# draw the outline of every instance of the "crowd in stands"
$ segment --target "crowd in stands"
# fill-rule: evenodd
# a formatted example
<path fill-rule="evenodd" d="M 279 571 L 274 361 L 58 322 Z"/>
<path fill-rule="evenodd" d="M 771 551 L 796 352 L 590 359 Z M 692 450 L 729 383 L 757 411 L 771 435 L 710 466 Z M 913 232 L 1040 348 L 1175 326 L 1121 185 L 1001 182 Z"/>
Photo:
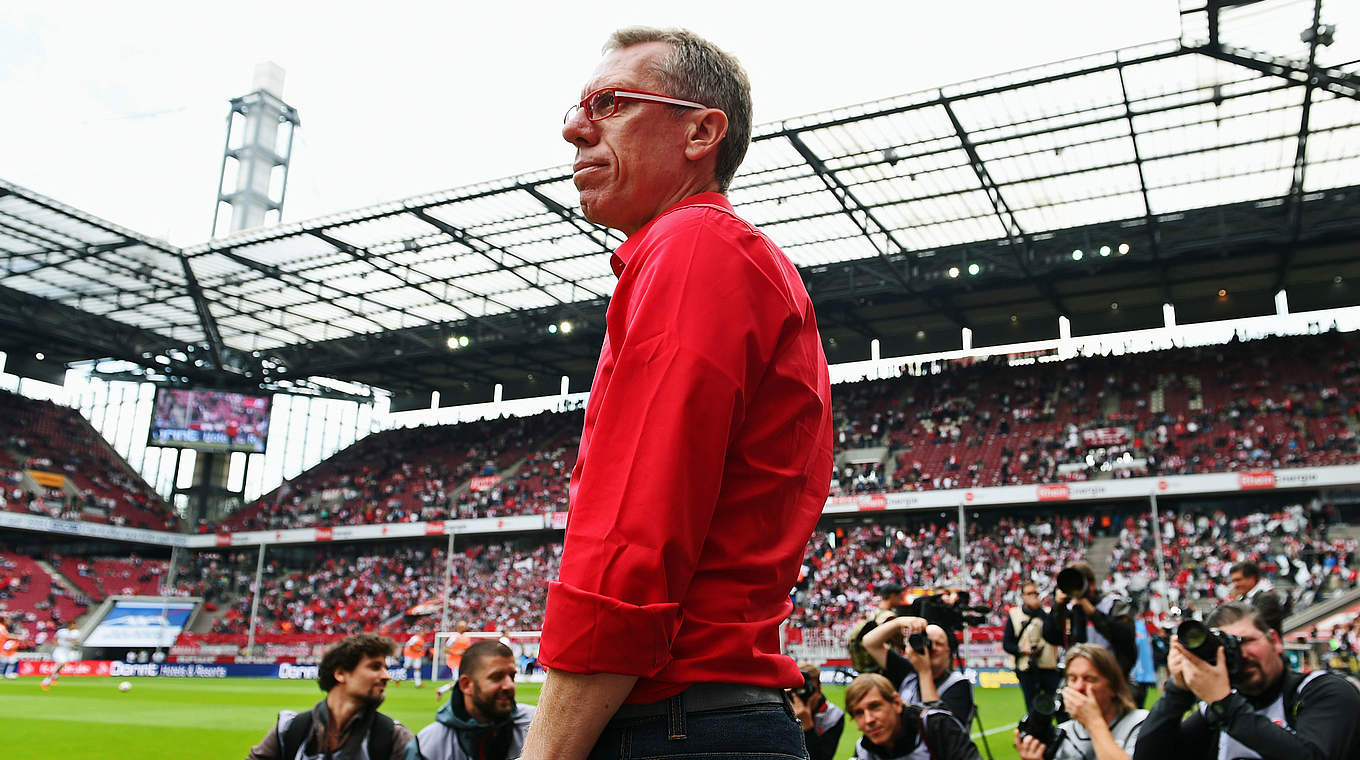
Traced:
<path fill-rule="evenodd" d="M 1360 361 L 1356 334 L 1328 333 L 1114 356 L 965 359 L 926 366 L 917 374 L 833 386 L 834 440 L 839 462 L 831 475 L 833 496 L 888 491 L 965 488 L 1316 465 L 1360 464 Z M 458 519 L 555 512 L 563 509 L 583 416 L 576 411 L 439 426 L 394 429 L 369 435 L 220 522 L 194 526 L 202 532 Z M 174 516 L 72 410 L 0 391 L 0 494 L 9 510 L 156 528 L 174 528 Z M 66 488 L 45 488 L 27 480 L 23 470 L 36 468 L 67 477 Z"/>
<path fill-rule="evenodd" d="M 174 512 L 139 475 L 134 472 L 75 410 L 46 401 L 37 400 L 0 390 L 0 506 L 11 511 L 64 518 L 162 530 L 175 530 L 178 524 Z"/>
<path fill-rule="evenodd" d="M 349 633 L 377 629 L 414 611 L 415 626 L 432 630 L 438 627 L 446 567 L 444 550 L 408 546 L 371 554 L 372 549 L 315 550 L 301 568 L 285 569 L 279 560 L 269 561 L 265 571 L 257 633 Z M 562 544 L 539 540 L 480 543 L 454 552 L 452 560 L 452 595 L 447 612 L 450 628 L 457 619 L 467 621 L 477 630 L 536 630 L 541 626 L 547 581 L 556 575 Z M 244 629 L 253 599 L 244 593 L 214 624 L 214 632 L 238 632 Z M 236 559 L 233 575 L 241 579 L 236 588 L 248 588 L 250 576 L 246 566 L 254 552 Z"/>
<path fill-rule="evenodd" d="M 546 454 L 542 446 L 556 440 L 564 448 L 568 432 L 579 435 L 582 417 L 580 412 L 489 420 L 453 425 L 392 429 L 367 436 L 228 518 L 220 529 L 237 531 L 330 525 L 427 521 L 533 513 L 545 509 L 546 499 L 532 498 L 518 484 L 514 473 L 536 466 Z M 200 533 L 217 530 L 220 526 L 206 524 L 199 526 Z M 553 490 L 544 484 L 534 492 Z"/>
<path fill-rule="evenodd" d="M 922 374 L 833 386 L 834 442 L 839 462 L 832 476 L 833 495 L 996 486 L 1302 466 L 1360 463 L 1360 442 L 1354 430 L 1360 417 L 1360 367 L 1353 335 L 1331 333 L 1136 354 L 1015 363 L 1004 357 L 943 363 Z M 231 517 L 221 529 L 236 530 L 534 514 L 563 510 L 581 422 L 580 412 L 380 432 L 368 437 Z"/>
<path fill-rule="evenodd" d="M 1194 514 L 1163 513 L 1159 524 L 1168 576 L 1164 603 L 1152 604 L 1165 610 L 1175 606 L 1184 609 L 1209 607 L 1231 595 L 1228 579 L 1230 566 L 1241 561 L 1256 564 L 1264 581 L 1281 596 L 1286 609 L 1302 609 L 1330 593 L 1356 586 L 1360 572 L 1360 546 L 1354 537 L 1330 537 L 1328 528 L 1334 523 L 1334 506 L 1317 501 L 1308 505 L 1294 504 L 1275 511 L 1260 511 L 1230 516 L 1222 511 Z M 1150 513 L 1127 518 L 1109 560 L 1112 571 L 1105 586 L 1132 596 L 1150 587 L 1155 578 L 1155 544 Z"/>
<path fill-rule="evenodd" d="M 1170 587 L 1164 594 L 1157 584 L 1149 513 L 1097 518 L 1077 511 L 1019 516 L 1003 511 L 984 512 L 969 523 L 965 560 L 958 558 L 957 526 L 951 515 L 897 518 L 874 524 L 818 530 L 809 542 L 801 578 L 792 593 L 794 608 L 789 625 L 804 629 L 826 629 L 840 635 L 876 605 L 879 587 L 890 582 L 920 589 L 957 588 L 970 591 L 970 603 L 994 610 L 990 624 L 999 624 L 1001 611 L 1017 603 L 1020 584 L 1031 579 L 1050 592 L 1056 572 L 1070 561 L 1083 558 L 1103 567 L 1103 558 L 1086 556 L 1096 537 L 1105 536 L 1112 545 L 1103 587 L 1136 599 L 1141 607 L 1163 615 L 1172 606 L 1206 606 L 1229 598 L 1228 567 L 1246 558 L 1258 563 L 1264 576 L 1299 609 L 1334 591 L 1355 587 L 1360 560 L 1356 539 L 1327 535 L 1337 518 L 1330 504 L 1311 504 L 1258 512 L 1161 514 Z M 358 545 L 289 548 L 287 559 L 275 554 L 267 560 L 258 633 L 347 633 L 390 625 L 437 628 L 445 568 L 443 549 L 405 545 Z M 547 582 L 556 575 L 561 546 L 558 538 L 480 542 L 454 552 L 448 621 L 467 620 L 474 630 L 535 630 L 541 625 Z M 244 632 L 252 600 L 249 594 L 256 554 L 253 550 L 231 554 L 203 553 L 180 571 L 180 591 L 227 603 L 214 631 Z"/>

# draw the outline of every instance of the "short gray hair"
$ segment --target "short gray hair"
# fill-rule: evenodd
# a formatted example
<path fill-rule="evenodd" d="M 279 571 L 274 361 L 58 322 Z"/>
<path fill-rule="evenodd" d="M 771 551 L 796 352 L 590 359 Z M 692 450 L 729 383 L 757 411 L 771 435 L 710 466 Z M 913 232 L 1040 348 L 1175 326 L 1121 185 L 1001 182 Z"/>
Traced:
<path fill-rule="evenodd" d="M 728 131 L 719 148 L 715 173 L 720 192 L 726 192 L 750 145 L 752 125 L 752 107 L 749 81 L 745 71 L 737 59 L 691 31 L 683 29 L 665 29 L 637 26 L 620 29 L 612 34 L 603 49 L 606 53 L 649 42 L 664 42 L 672 45 L 672 52 L 658 61 L 652 72 L 667 95 L 697 102 L 723 111 L 728 119 Z"/>

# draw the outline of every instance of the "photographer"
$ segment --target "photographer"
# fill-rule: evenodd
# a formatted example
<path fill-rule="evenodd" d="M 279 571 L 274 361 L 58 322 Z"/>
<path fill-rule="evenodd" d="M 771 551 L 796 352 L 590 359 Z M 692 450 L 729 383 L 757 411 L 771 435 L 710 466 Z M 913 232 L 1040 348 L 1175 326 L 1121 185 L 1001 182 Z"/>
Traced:
<path fill-rule="evenodd" d="M 857 677 L 845 691 L 845 705 L 862 735 L 855 748 L 855 757 L 859 760 L 921 759 L 940 760 L 980 760 L 979 753 L 964 727 L 954 716 L 943 710 L 905 703 L 886 678 L 877 674 L 865 674 Z"/>
<path fill-rule="evenodd" d="M 1144 726 L 1133 760 L 1164 760 L 1171 757 L 1211 760 L 1215 758 L 1276 758 L 1292 760 L 1340 760 L 1354 755 L 1360 745 L 1357 718 L 1360 713 L 1360 694 L 1340 677 L 1321 671 L 1305 675 L 1286 668 L 1282 639 L 1253 605 L 1231 601 L 1216 608 L 1206 620 L 1216 650 L 1212 664 L 1193 653 L 1178 637 L 1173 639 L 1168 657 L 1169 681 Z M 1181 718 L 1199 699 L 1200 705 L 1186 719 Z"/>
<path fill-rule="evenodd" d="M 805 743 L 811 760 L 832 760 L 845 726 L 845 713 L 825 698 L 821 690 L 820 670 L 810 663 L 800 663 L 799 667 L 804 677 L 804 685 L 789 692 L 793 710 L 803 729 Z"/>
<path fill-rule="evenodd" d="M 972 685 L 964 675 L 952 669 L 949 635 L 942 627 L 928 623 L 924 618 L 907 616 L 894 618 L 876 627 L 862 638 L 864 647 L 899 693 L 905 703 L 944 707 L 966 725 L 972 721 L 974 708 Z"/>
<path fill-rule="evenodd" d="M 1062 692 L 1063 707 L 1072 718 L 1057 726 L 1059 746 L 1049 760 L 1128 760 L 1138 740 L 1139 730 L 1149 712 L 1136 708 L 1127 682 L 1112 654 L 1102 647 L 1088 644 L 1076 644 L 1068 653 L 1065 661 L 1066 685 Z M 1021 760 L 1044 760 L 1049 747 L 1038 738 L 1017 729 L 1015 744 Z"/>
<path fill-rule="evenodd" d="M 1079 643 L 1088 643 L 1104 647 L 1114 656 L 1126 678 L 1135 665 L 1137 657 L 1132 608 L 1128 601 L 1115 594 L 1102 595 L 1098 590 L 1098 585 L 1091 565 L 1083 560 L 1069 564 L 1059 573 L 1054 606 L 1044 624 L 1043 638 L 1053 645 L 1068 648 Z"/>
<path fill-rule="evenodd" d="M 1031 707 L 1034 697 L 1041 692 L 1055 693 L 1061 684 L 1061 675 L 1058 670 L 1056 647 L 1042 639 L 1043 625 L 1048 613 L 1041 605 L 1037 583 L 1026 581 L 1021 586 L 1021 604 L 1010 609 L 1008 613 L 1008 624 L 1004 627 L 1002 648 L 1014 658 L 1014 667 L 1027 710 Z"/>

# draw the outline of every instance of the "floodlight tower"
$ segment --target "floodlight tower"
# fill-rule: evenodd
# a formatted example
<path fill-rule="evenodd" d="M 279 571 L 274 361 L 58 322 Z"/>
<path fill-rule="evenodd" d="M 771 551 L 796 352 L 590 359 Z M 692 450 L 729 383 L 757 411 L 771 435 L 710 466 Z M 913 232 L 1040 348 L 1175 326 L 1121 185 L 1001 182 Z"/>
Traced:
<path fill-rule="evenodd" d="M 257 64 L 254 73 L 253 91 L 246 95 L 232 99 L 227 119 L 227 130 L 211 236 L 219 235 L 219 218 L 225 204 L 231 211 L 226 233 L 279 222 L 281 218 L 294 133 L 300 122 L 297 111 L 282 100 L 284 70 L 273 62 Z"/>

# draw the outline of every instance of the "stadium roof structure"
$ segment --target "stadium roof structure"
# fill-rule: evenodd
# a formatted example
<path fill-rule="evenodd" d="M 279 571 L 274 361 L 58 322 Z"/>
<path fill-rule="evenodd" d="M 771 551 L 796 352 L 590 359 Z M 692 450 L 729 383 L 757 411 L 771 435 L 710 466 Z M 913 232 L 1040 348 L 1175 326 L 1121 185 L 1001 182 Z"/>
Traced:
<path fill-rule="evenodd" d="M 1360 48 L 1340 43 L 1312 3 L 1210 3 L 1186 9 L 1183 39 L 1101 54 L 760 126 L 729 195 L 742 214 L 768 233 L 800 268 L 814 301 L 831 361 L 866 360 L 872 338 L 887 356 L 961 348 L 961 327 L 972 329 L 974 347 L 1058 337 L 1060 314 L 1078 335 L 1162 326 L 1164 302 L 1175 305 L 1180 323 L 1275 313 L 1275 292 L 1288 287 L 1292 311 L 1360 304 Z M 589 386 L 614 279 L 607 258 L 623 238 L 582 218 L 567 168 L 557 168 L 305 221 L 247 231 L 183 249 L 129 231 L 13 185 L 0 182 L 0 348 L 25 357 L 39 350 L 56 362 L 107 357 L 131 360 L 160 381 L 296 390 L 318 375 L 391 389 L 396 409 L 428 405 L 430 391 L 439 390 L 445 404 L 487 400 L 495 382 L 511 397 L 557 393 L 564 375 L 576 391 Z M 1228 44 L 1223 21 L 1232 13 L 1293 13 L 1303 5 L 1301 45 L 1280 56 Z"/>

